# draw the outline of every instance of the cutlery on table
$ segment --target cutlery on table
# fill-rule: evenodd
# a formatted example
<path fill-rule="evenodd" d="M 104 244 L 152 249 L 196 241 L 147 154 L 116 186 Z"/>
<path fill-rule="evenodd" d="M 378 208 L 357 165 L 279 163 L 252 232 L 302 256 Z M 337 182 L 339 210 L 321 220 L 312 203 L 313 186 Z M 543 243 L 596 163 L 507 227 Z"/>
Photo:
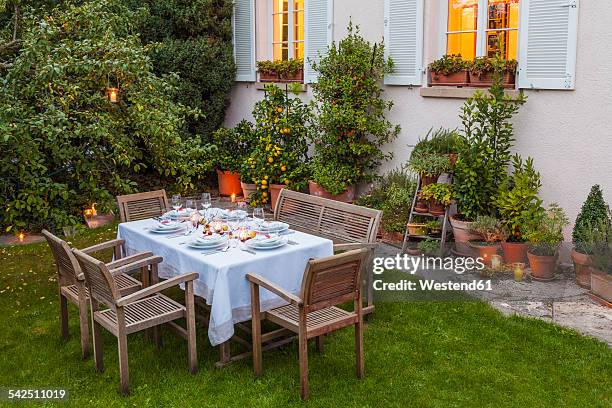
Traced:
<path fill-rule="evenodd" d="M 229 245 L 226 246 L 226 247 L 220 250 L 216 250 L 201 252 L 201 254 L 206 255 L 210 255 L 218 253 L 223 253 L 228 251 L 229 249 Z"/>
<path fill-rule="evenodd" d="M 244 248 L 240 248 L 242 251 L 255 255 L 258 253 L 250 249 Z"/>
<path fill-rule="evenodd" d="M 295 241 L 291 240 L 289 240 L 288 239 L 287 244 L 292 245 L 299 245 L 299 243 Z"/>

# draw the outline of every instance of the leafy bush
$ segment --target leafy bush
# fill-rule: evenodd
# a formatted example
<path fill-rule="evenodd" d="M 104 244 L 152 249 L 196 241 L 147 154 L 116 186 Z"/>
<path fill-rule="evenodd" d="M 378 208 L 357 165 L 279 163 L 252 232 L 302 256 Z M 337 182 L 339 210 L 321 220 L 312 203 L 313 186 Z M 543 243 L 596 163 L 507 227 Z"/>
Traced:
<path fill-rule="evenodd" d="M 572 239 L 577 252 L 592 254 L 592 248 L 595 243 L 593 235 L 593 230 L 597 228 L 603 223 L 608 223 L 612 222 L 609 213 L 609 208 L 605 202 L 603 197 L 603 193 L 599 185 L 593 185 L 588 196 L 582 207 L 580 212 L 576 219 L 572 234 Z"/>
<path fill-rule="evenodd" d="M 404 232 L 405 230 L 416 187 L 416 180 L 411 174 L 401 170 L 393 170 L 384 175 L 375 183 L 374 187 L 369 194 L 359 197 L 355 202 L 355 204 L 383 211 L 382 224 L 385 231 L 390 232 Z"/>
<path fill-rule="evenodd" d="M 420 195 L 423 200 L 434 200 L 445 206 L 449 206 L 453 199 L 453 188 L 451 184 L 443 183 L 433 183 L 425 186 L 420 190 Z"/>
<path fill-rule="evenodd" d="M 161 75 L 175 72 L 179 77 L 175 94 L 176 102 L 200 109 L 203 117 L 187 116 L 188 129 L 190 134 L 206 142 L 210 141 L 215 130 L 222 126 L 235 76 L 235 68 L 233 56 L 233 35 L 232 24 L 233 2 L 229 0 L 151 0 L 144 2 L 137 0 L 125 0 L 135 8 L 146 7 L 148 12 L 139 25 L 140 36 L 145 44 L 152 44 L 152 57 L 154 72 Z"/>
<path fill-rule="evenodd" d="M 608 220 L 602 220 L 591 230 L 593 246 L 592 244 L 591 249 L 593 266 L 598 270 L 612 275 L 612 221 L 612 212 L 608 210 Z"/>
<path fill-rule="evenodd" d="M 135 33 L 134 26 L 141 14 L 132 12 L 117 0 L 104 0 L 54 9 L 50 15 L 42 17 L 27 15 L 24 19 L 22 47 L 1 81 L 0 116 L 0 149 L 3 153 L 0 162 L 0 193 L 4 199 L 0 222 L 3 228 L 38 229 L 43 227 L 54 229 L 80 222 L 82 209 L 96 201 L 100 210 L 108 210 L 114 204 L 114 195 L 137 191 L 136 177 L 146 171 L 170 178 L 182 188 L 191 188 L 194 182 L 208 167 L 206 158 L 211 155 L 211 149 L 195 140 L 186 142 L 181 137 L 187 114 L 196 116 L 197 112 L 173 101 L 176 76 L 161 78 L 155 75 L 146 50 Z M 119 103 L 110 103 L 106 96 L 106 87 L 119 84 Z"/>
<path fill-rule="evenodd" d="M 524 235 L 530 243 L 529 250 L 532 254 L 543 256 L 554 256 L 559 245 L 563 240 L 563 228 L 569 224 L 569 221 L 563 210 L 556 203 L 552 203 L 549 207 L 544 216 L 540 217 L 534 224 Z"/>
<path fill-rule="evenodd" d="M 448 156 L 435 153 L 421 148 L 417 153 L 413 153 L 407 165 L 410 170 L 422 176 L 434 177 L 451 170 L 451 164 Z"/>
<path fill-rule="evenodd" d="M 377 167 L 392 156 L 385 152 L 380 147 L 396 138 L 400 130 L 399 126 L 393 126 L 385 117 L 385 113 L 393 107 L 393 102 L 383 99 L 380 83 L 386 73 L 392 71 L 392 61 L 384 58 L 384 44 L 372 44 L 364 39 L 357 28 L 350 23 L 348 29 L 348 35 L 337 44 L 333 43 L 319 61 L 312 64 L 318 75 L 318 82 L 313 84 L 314 110 L 317 114 L 313 136 L 314 147 L 313 174 L 314 181 L 333 194 L 341 193 L 347 186 L 358 182 L 372 180 Z"/>
<path fill-rule="evenodd" d="M 428 66 L 428 70 L 433 73 L 445 75 L 449 75 L 467 69 L 468 63 L 464 60 L 460 54 L 452 54 L 450 55 L 445 55 L 440 58 L 431 62 Z"/>
<path fill-rule="evenodd" d="M 497 242 L 501 241 L 505 239 L 505 234 L 504 227 L 501 221 L 494 217 L 488 216 L 478 216 L 476 220 L 470 225 L 470 230 L 475 233 L 481 235 L 486 242 Z"/>
<path fill-rule="evenodd" d="M 454 181 L 458 210 L 461 217 L 468 221 L 474 221 L 478 215 L 494 215 L 495 209 L 493 200 L 497 193 L 498 187 L 503 184 L 507 177 L 508 166 L 511 159 L 510 151 L 514 143 L 513 126 L 510 121 L 525 101 L 523 94 L 515 99 L 505 96 L 500 77 L 496 77 L 488 95 L 478 92 L 466 101 L 462 108 L 461 118 L 463 123 L 461 147 L 455 169 Z"/>
<path fill-rule="evenodd" d="M 213 143 L 216 150 L 213 161 L 215 166 L 221 170 L 228 170 L 235 173 L 241 173 L 246 158 L 250 155 L 251 151 L 257 140 L 256 132 L 252 124 L 245 120 L 243 120 L 232 129 L 221 128 L 216 131 L 213 136 Z"/>

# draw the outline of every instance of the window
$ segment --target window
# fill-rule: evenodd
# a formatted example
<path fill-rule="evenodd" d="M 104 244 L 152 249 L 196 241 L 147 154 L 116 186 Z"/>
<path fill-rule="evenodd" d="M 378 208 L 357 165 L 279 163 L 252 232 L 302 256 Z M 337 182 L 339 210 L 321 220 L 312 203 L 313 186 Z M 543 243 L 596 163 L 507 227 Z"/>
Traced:
<path fill-rule="evenodd" d="M 273 60 L 286 60 L 292 58 L 304 58 L 304 0 L 272 0 L 272 40 Z"/>
<path fill-rule="evenodd" d="M 502 55 L 509 59 L 517 59 L 517 53 L 519 18 L 519 0 L 442 0 L 447 3 L 448 11 L 448 17 L 446 33 L 446 54 L 461 54 L 466 60 L 481 56 L 494 56 L 502 45 Z"/>

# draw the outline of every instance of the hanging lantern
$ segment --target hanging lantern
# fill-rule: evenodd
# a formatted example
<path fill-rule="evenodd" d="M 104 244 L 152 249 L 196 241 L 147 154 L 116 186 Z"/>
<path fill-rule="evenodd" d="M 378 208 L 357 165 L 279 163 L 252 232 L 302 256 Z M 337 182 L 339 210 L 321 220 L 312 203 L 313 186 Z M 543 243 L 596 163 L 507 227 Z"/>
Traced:
<path fill-rule="evenodd" d="M 112 103 L 117 103 L 118 99 L 119 89 L 115 87 L 108 87 L 107 90 L 107 94 L 108 100 Z"/>

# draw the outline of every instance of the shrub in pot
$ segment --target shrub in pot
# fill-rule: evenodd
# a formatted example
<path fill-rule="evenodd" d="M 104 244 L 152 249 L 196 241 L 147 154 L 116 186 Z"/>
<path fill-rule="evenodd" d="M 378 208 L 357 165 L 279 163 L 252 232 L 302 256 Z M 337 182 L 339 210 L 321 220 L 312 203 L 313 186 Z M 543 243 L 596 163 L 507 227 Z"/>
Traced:
<path fill-rule="evenodd" d="M 392 157 L 391 153 L 386 153 L 381 147 L 396 139 L 401 127 L 391 124 L 384 116 L 392 108 L 393 102 L 382 97 L 383 91 L 380 84 L 385 74 L 391 72 L 393 68 L 392 61 L 384 57 L 384 44 L 372 44 L 364 39 L 357 28 L 350 23 L 347 36 L 338 43 L 333 42 L 318 62 L 313 62 L 312 67 L 318 74 L 318 81 L 312 85 L 314 99 L 311 103 L 316 114 L 314 123 L 315 131 L 311 133 L 314 149 L 311 187 L 320 193 L 320 188 L 335 196 L 343 194 L 342 198 L 347 200 L 356 183 L 372 181 L 380 164 Z"/>
<path fill-rule="evenodd" d="M 576 219 L 572 234 L 572 239 L 574 246 L 571 256 L 573 260 L 577 283 L 582 287 L 590 288 L 591 278 L 590 279 L 592 262 L 591 256 L 594 248 L 601 236 L 599 230 L 605 223 L 610 221 L 609 209 L 603 198 L 603 193 L 599 185 L 594 185 L 582 207 L 580 212 Z"/>
<path fill-rule="evenodd" d="M 475 87 L 481 87 L 488 88 L 492 85 L 495 75 L 501 76 L 502 86 L 505 88 L 515 88 L 516 71 L 518 66 L 517 60 L 507 60 L 497 57 L 488 57 L 486 56 L 477 58 L 467 63 L 470 80 L 470 86 Z"/>
<path fill-rule="evenodd" d="M 527 229 L 543 217 L 545 211 L 542 206 L 542 202 L 538 195 L 541 186 L 540 175 L 534 168 L 532 158 L 522 159 L 518 154 L 512 157 L 513 172 L 510 177 L 504 180 L 493 200 L 494 205 L 501 219 L 507 233 L 507 238 L 502 242 L 503 256 L 506 264 L 521 263 L 528 263 L 527 255 L 528 247 L 525 236 Z"/>
<path fill-rule="evenodd" d="M 440 216 L 444 215 L 447 207 L 452 203 L 453 197 L 453 190 L 451 184 L 443 183 L 436 183 L 425 186 L 420 192 L 420 197 L 429 202 L 429 212 L 433 215 Z"/>
<path fill-rule="evenodd" d="M 491 260 L 493 255 L 497 255 L 500 245 L 499 243 L 505 239 L 505 233 L 504 228 L 500 220 L 490 216 L 479 216 L 470 226 L 470 230 L 474 233 L 482 237 L 484 241 L 476 241 L 472 242 L 472 246 L 478 250 L 480 258 L 483 258 L 484 262 L 487 266 L 491 267 Z"/>
<path fill-rule="evenodd" d="M 569 221 L 563 210 L 556 204 L 551 204 L 545 214 L 537 220 L 525 235 L 529 242 L 528 256 L 532 272 L 531 274 L 533 279 L 541 281 L 548 281 L 553 280 L 556 267 L 557 253 L 558 246 L 563 240 L 563 228 L 569 224 Z"/>
<path fill-rule="evenodd" d="M 240 182 L 240 172 L 242 168 L 244 160 L 248 157 L 257 137 L 255 130 L 252 124 L 246 121 L 242 121 L 232 129 L 220 128 L 213 135 L 213 143 L 216 148 L 215 158 L 214 160 L 217 171 L 219 186 L 219 193 L 224 196 L 229 196 L 233 194 L 239 194 L 242 190 Z"/>
<path fill-rule="evenodd" d="M 597 229 L 599 235 L 597 238 L 597 244 L 594 244 L 592 258 L 593 270 L 591 274 L 591 293 L 595 296 L 596 300 L 600 300 L 605 305 L 612 307 L 612 223 L 609 221 L 603 221 Z"/>
<path fill-rule="evenodd" d="M 428 70 L 430 74 L 430 85 L 435 86 L 467 86 L 469 83 L 469 79 L 466 61 L 462 58 L 460 54 L 453 54 L 451 55 L 445 55 L 439 59 L 432 61 L 428 66 Z"/>

